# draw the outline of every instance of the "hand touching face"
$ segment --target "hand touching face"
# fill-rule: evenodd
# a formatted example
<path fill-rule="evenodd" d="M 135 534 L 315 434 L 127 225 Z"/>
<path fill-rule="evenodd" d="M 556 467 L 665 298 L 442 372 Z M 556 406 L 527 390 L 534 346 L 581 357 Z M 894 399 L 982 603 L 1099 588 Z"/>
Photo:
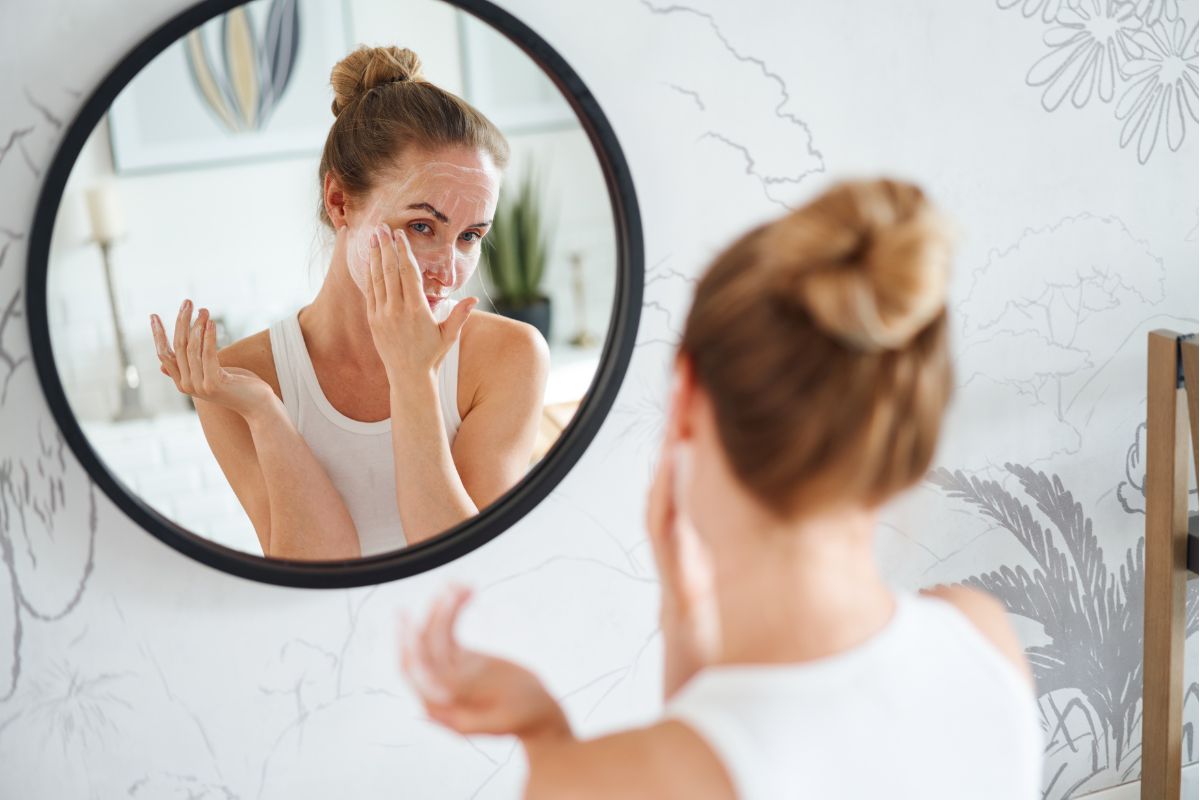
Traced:
<path fill-rule="evenodd" d="M 485 159 L 467 157 L 462 152 L 454 151 L 438 158 L 455 158 L 451 161 L 433 160 L 400 169 L 402 177 L 379 184 L 351 223 L 347 243 L 347 259 L 351 277 L 365 294 L 370 261 L 370 238 L 375 226 L 381 223 L 396 231 L 402 231 L 408 240 L 422 279 L 423 292 L 431 308 L 436 308 L 442 300 L 465 283 L 477 268 L 483 239 L 490 227 L 498 196 L 499 174 Z"/>
<path fill-rule="evenodd" d="M 477 300 L 472 297 L 455 305 L 442 321 L 438 321 L 425 294 L 413 251 L 402 229 L 394 235 L 387 225 L 379 225 L 370 239 L 370 270 L 366 292 L 367 319 L 374 343 L 393 387 L 418 387 L 414 380 L 423 375 L 432 375 L 456 340 Z"/>

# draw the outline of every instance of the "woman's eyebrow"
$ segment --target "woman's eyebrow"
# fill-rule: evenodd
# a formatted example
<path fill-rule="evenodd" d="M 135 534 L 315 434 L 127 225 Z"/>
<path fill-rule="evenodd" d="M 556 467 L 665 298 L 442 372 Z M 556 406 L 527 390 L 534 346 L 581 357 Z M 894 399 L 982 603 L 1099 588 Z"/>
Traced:
<path fill-rule="evenodd" d="M 423 202 L 410 205 L 407 209 L 414 210 L 425 210 L 432 214 L 436 219 L 445 224 L 449 223 L 448 217 L 428 203 Z"/>
<path fill-rule="evenodd" d="M 492 224 L 492 220 L 486 220 L 488 221 L 478 222 L 473 224 L 467 227 L 476 228 L 488 227 Z"/>

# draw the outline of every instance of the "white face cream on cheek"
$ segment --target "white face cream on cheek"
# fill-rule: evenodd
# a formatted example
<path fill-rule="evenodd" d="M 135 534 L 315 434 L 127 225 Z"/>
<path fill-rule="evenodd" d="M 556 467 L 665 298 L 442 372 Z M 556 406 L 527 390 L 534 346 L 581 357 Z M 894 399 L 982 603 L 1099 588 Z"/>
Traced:
<path fill-rule="evenodd" d="M 470 251 L 466 252 L 456 251 L 455 262 L 456 288 L 460 287 L 468 281 L 477 268 L 481 252 L 478 244 Z"/>
<path fill-rule="evenodd" d="M 346 241 L 346 252 L 345 256 L 350 277 L 361 292 L 366 293 L 370 270 L 370 254 L 369 241 L 375 224 L 365 224 L 349 232 Z"/>
<path fill-rule="evenodd" d="M 442 295 L 461 286 L 477 266 L 481 244 L 459 239 L 466 229 L 481 223 L 478 233 L 484 233 L 494 214 L 498 195 L 499 175 L 495 170 L 470 168 L 444 162 L 429 162 L 409 172 L 403 180 L 379 185 L 372 192 L 369 204 L 358 216 L 357 223 L 347 237 L 346 261 L 351 277 L 360 290 L 365 292 L 370 269 L 370 237 L 375 225 L 385 222 L 396 224 L 399 219 L 422 276 L 431 276 L 433 280 L 426 280 L 430 295 Z"/>

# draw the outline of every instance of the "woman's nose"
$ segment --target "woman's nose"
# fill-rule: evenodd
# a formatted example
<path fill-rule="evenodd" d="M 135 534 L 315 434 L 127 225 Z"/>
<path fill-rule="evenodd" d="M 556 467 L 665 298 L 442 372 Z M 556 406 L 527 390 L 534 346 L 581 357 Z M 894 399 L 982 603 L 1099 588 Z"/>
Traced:
<path fill-rule="evenodd" d="M 456 278 L 455 257 L 454 248 L 450 247 L 448 252 L 440 253 L 431 265 L 432 269 L 427 271 L 427 276 L 443 286 L 452 287 Z"/>

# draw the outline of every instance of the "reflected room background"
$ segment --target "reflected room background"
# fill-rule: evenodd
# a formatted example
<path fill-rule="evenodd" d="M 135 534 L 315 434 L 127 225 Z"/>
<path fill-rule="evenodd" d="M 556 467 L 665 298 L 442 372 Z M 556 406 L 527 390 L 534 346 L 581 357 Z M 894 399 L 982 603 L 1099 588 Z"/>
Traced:
<path fill-rule="evenodd" d="M 464 98 L 496 123 L 512 146 L 512 159 L 503 180 L 496 225 L 517 216 L 536 229 L 545 253 L 533 246 L 507 262 L 485 246 L 481 267 L 458 295 L 481 297 L 481 306 L 538 326 L 550 345 L 551 365 L 534 462 L 543 455 L 564 428 L 593 380 L 612 310 L 615 282 L 615 238 L 608 192 L 592 146 L 563 97 L 536 65 L 509 41 L 466 13 L 434 1 L 289 2 L 259 0 L 212 21 L 163 52 L 127 86 L 84 147 L 67 184 L 52 240 L 48 286 L 49 316 L 54 356 L 69 402 L 93 448 L 118 480 L 160 513 L 199 535 L 231 548 L 261 555 L 255 532 L 208 447 L 191 403 L 159 369 L 147 319 L 155 312 L 171 325 L 183 297 L 211 310 L 222 347 L 265 328 L 311 301 L 322 284 L 333 237 L 318 221 L 318 161 L 332 118 L 329 71 L 354 46 L 392 44 L 417 51 L 428 80 Z"/>

